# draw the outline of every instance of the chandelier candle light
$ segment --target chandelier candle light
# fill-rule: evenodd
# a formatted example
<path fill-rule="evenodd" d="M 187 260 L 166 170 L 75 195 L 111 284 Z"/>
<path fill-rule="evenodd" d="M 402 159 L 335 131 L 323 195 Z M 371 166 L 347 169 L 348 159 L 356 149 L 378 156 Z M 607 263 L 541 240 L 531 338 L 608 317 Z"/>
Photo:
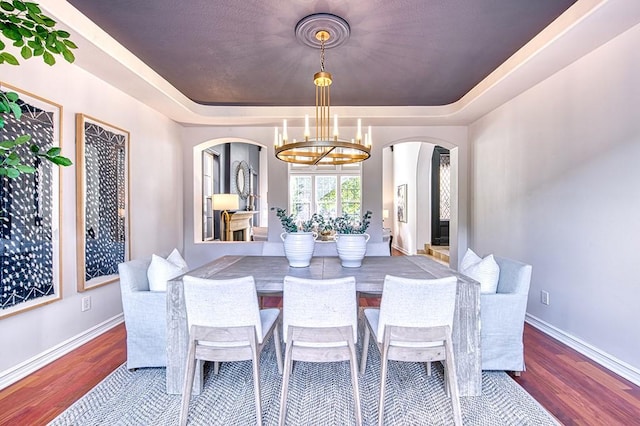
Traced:
<path fill-rule="evenodd" d="M 337 114 L 333 116 L 333 130 L 331 134 L 330 95 L 330 86 L 332 82 L 332 75 L 325 70 L 324 62 L 325 56 L 325 44 L 332 37 L 328 28 L 337 28 L 342 31 L 342 36 L 346 38 L 349 34 L 349 25 L 345 20 L 337 16 L 329 14 L 314 14 L 302 19 L 296 26 L 296 33 L 298 37 L 307 37 L 302 42 L 311 46 L 312 39 L 308 36 L 311 31 L 316 42 L 320 44 L 321 56 L 321 70 L 314 75 L 314 84 L 316 88 L 316 133 L 315 138 L 311 137 L 309 122 L 309 114 L 305 115 L 303 140 L 289 139 L 287 128 L 287 119 L 283 120 L 282 134 L 276 126 L 274 136 L 274 147 L 276 157 L 284 162 L 312 165 L 320 165 L 324 164 L 335 165 L 359 162 L 369 158 L 372 140 L 371 135 L 371 126 L 368 126 L 368 132 L 363 136 L 361 119 L 357 119 L 357 131 L 354 139 L 348 140 L 339 138 L 338 121 Z M 339 44 L 345 40 L 338 40 Z"/>

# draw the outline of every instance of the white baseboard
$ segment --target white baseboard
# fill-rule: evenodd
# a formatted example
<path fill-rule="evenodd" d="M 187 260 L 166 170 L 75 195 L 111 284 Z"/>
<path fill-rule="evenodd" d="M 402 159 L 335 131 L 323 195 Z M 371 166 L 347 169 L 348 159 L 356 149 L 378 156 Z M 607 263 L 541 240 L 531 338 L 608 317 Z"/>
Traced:
<path fill-rule="evenodd" d="M 525 321 L 534 327 L 568 346 L 618 375 L 640 386 L 640 370 L 626 363 L 578 338 L 567 333 L 540 319 L 527 313 Z"/>
<path fill-rule="evenodd" d="M 0 372 L 0 390 L 10 385 L 31 374 L 50 363 L 60 358 L 75 349 L 123 322 L 125 321 L 122 313 L 121 313 L 75 336 L 3 372 Z"/>
<path fill-rule="evenodd" d="M 410 255 L 408 251 L 404 248 L 394 245 L 392 245 L 392 248 L 398 251 L 399 251 L 405 255 Z"/>

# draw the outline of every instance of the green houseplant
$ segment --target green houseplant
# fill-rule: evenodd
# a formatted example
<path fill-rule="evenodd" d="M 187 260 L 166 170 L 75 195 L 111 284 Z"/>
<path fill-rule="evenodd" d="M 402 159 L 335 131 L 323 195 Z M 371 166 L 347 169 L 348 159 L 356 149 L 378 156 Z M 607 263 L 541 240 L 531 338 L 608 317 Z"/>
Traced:
<path fill-rule="evenodd" d="M 293 215 L 287 215 L 286 210 L 276 207 L 271 209 L 276 210 L 276 214 L 280 221 L 284 231 L 280 236 L 284 246 L 284 251 L 291 267 L 308 267 L 314 251 L 316 234 L 314 230 L 317 220 L 317 215 L 313 215 L 309 220 L 301 222 L 298 226 Z"/>
<path fill-rule="evenodd" d="M 56 63 L 55 55 L 60 55 L 71 64 L 75 59 L 71 49 L 77 48 L 74 42 L 69 39 L 70 34 L 63 30 L 55 30 L 56 21 L 44 14 L 36 3 L 19 0 L 11 1 L 0 1 L 0 64 L 19 65 L 18 59 L 11 53 L 7 51 L 7 43 L 11 44 L 15 49 L 19 49 L 21 58 L 26 59 L 39 56 L 48 66 Z M 36 169 L 21 157 L 25 152 L 22 146 L 31 140 L 31 135 L 21 135 L 14 139 L 0 141 L 0 176 L 6 176 L 10 178 L 16 178 L 23 173 L 34 173 Z M 0 92 L 0 130 L 4 128 L 8 116 L 12 116 L 19 121 L 22 114 L 19 97 L 15 92 Z M 37 144 L 32 144 L 26 152 L 38 158 L 50 161 L 58 166 L 68 166 L 72 164 L 71 160 L 60 155 L 60 147 L 51 148 L 45 152 L 41 152 Z"/>
<path fill-rule="evenodd" d="M 352 215 L 344 214 L 338 217 L 333 220 L 333 228 L 337 234 L 364 234 L 368 228 L 370 224 L 370 220 L 372 215 L 372 212 L 368 210 L 363 215 L 361 220 L 355 219 Z"/>
<path fill-rule="evenodd" d="M 366 246 L 370 236 L 365 233 L 369 226 L 372 212 L 367 210 L 359 221 L 352 216 L 345 214 L 336 218 L 334 221 L 336 248 L 343 267 L 360 267 L 366 252 Z"/>

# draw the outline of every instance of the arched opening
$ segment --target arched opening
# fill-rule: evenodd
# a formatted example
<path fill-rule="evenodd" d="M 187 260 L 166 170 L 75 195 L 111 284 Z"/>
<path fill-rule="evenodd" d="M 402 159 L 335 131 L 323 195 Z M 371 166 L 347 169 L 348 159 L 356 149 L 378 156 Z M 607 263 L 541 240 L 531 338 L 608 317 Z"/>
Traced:
<path fill-rule="evenodd" d="M 387 233 L 391 234 L 393 248 L 407 254 L 411 255 L 423 252 L 425 244 L 431 244 L 433 223 L 432 204 L 432 157 L 435 146 L 446 147 L 450 151 L 449 212 L 449 242 L 452 251 L 457 251 L 458 219 L 458 159 L 459 151 L 457 146 L 446 141 L 433 138 L 412 138 L 389 143 L 383 150 L 383 211 L 388 213 L 384 219 L 383 226 Z"/>
<path fill-rule="evenodd" d="M 252 140 L 241 138 L 218 138 L 204 142 L 193 147 L 193 197 L 194 243 L 201 243 L 231 241 L 252 241 L 254 230 L 266 228 L 268 211 L 267 199 L 268 181 L 267 174 L 268 164 L 265 146 Z M 221 223 L 220 213 L 212 202 L 214 194 L 229 194 L 237 196 L 237 212 L 252 212 L 246 215 L 249 227 L 238 234 L 228 234 L 224 232 L 224 223 Z"/>

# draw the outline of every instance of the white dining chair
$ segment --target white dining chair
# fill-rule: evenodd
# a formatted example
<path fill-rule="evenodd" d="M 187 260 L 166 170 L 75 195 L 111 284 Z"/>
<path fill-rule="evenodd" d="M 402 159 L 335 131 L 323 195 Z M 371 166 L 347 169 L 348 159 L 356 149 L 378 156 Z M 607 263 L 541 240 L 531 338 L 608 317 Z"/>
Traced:
<path fill-rule="evenodd" d="M 361 374 L 365 373 L 370 336 L 372 335 L 381 355 L 381 375 L 378 417 L 378 424 L 382 426 L 384 415 L 384 399 L 388 360 L 411 362 L 426 362 L 443 361 L 445 377 L 445 388 L 451 399 L 454 424 L 461 425 L 462 420 L 452 343 L 452 329 L 455 307 L 457 280 L 454 276 L 438 279 L 412 279 L 388 275 L 385 278 L 380 309 L 364 309 L 365 330 L 360 370 Z"/>
<path fill-rule="evenodd" d="M 217 373 L 218 363 L 247 360 L 252 361 L 257 424 L 262 426 L 262 417 L 259 375 L 259 359 L 262 349 L 272 335 L 275 347 L 278 369 L 282 374 L 282 361 L 281 346 L 278 328 L 281 317 L 279 309 L 259 309 L 255 284 L 252 276 L 226 280 L 214 280 L 183 276 L 185 302 L 189 332 L 189 345 L 183 385 L 180 424 L 186 425 L 196 365 L 197 361 L 215 361 L 214 373 Z"/>
<path fill-rule="evenodd" d="M 287 394 L 293 361 L 319 362 L 350 361 L 352 385 L 353 386 L 356 424 L 362 425 L 355 344 L 357 340 L 357 306 L 355 278 L 351 277 L 337 279 L 315 280 L 285 276 L 283 288 L 283 333 L 286 344 L 285 351 L 285 361 L 280 404 L 279 424 L 284 426 L 286 415 Z"/>

